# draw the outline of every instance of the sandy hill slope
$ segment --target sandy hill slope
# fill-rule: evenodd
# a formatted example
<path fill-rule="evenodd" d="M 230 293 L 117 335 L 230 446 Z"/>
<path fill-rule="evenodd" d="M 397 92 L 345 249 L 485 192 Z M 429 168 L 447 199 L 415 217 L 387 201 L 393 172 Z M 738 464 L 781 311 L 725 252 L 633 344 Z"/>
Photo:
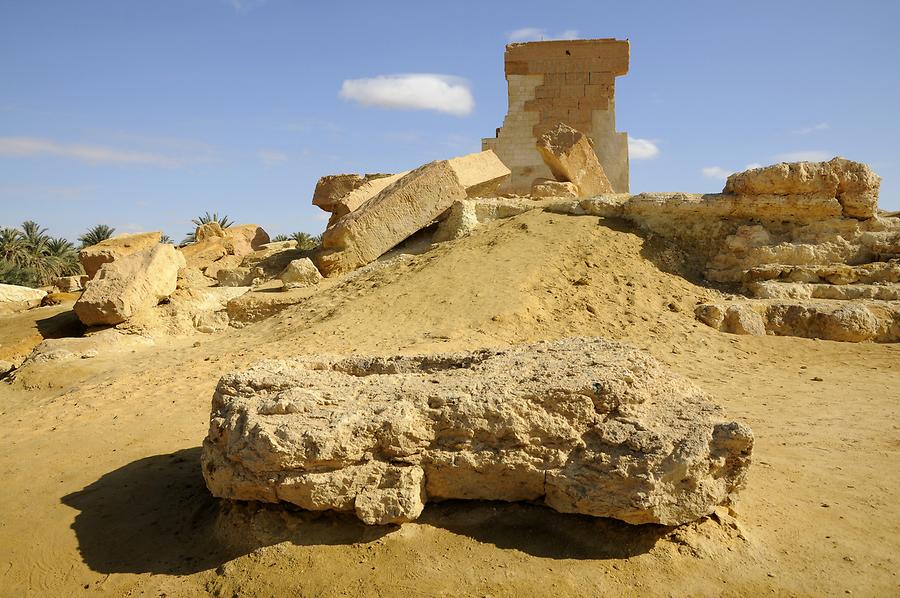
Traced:
<path fill-rule="evenodd" d="M 482 226 L 471 236 L 417 253 L 399 254 L 342 278 L 327 281 L 303 302 L 261 322 L 215 334 L 170 339 L 92 358 L 29 365 L 18 372 L 14 384 L 0 383 L 0 463 L 4 484 L 0 497 L 0 595 L 211 595 L 516 596 L 838 594 L 896 594 L 900 524 L 896 388 L 900 388 L 900 347 L 891 344 L 839 343 L 793 338 L 724 335 L 694 320 L 696 304 L 722 297 L 720 292 L 695 284 L 678 273 L 681 256 L 660 241 L 643 238 L 622 222 L 533 212 Z M 635 527 L 613 521 L 566 515 L 526 504 L 448 502 L 428 507 L 419 521 L 396 528 L 365 528 L 347 516 L 306 513 L 283 508 L 220 504 L 206 492 L 199 470 L 199 446 L 206 433 L 211 395 L 220 374 L 268 358 L 308 352 L 356 353 L 435 352 L 592 334 L 622 340 L 645 349 L 706 389 L 734 416 L 753 427 L 757 441 L 748 487 L 732 510 L 682 528 Z M 38 318 L 60 317 L 55 308 L 29 312 Z"/>

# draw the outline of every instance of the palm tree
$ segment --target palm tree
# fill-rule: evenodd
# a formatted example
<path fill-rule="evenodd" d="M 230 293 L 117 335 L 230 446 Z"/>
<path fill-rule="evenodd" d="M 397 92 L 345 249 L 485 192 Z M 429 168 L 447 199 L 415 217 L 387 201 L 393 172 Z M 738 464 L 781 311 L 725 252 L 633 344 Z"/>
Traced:
<path fill-rule="evenodd" d="M 103 224 L 99 224 L 92 227 L 86 232 L 80 236 L 78 240 L 81 244 L 81 249 L 97 244 L 112 237 L 116 229 Z"/>
<path fill-rule="evenodd" d="M 33 271 L 27 268 L 23 267 L 3 258 L 0 258 L 0 283 L 22 286 L 37 286 L 37 281 Z"/>
<path fill-rule="evenodd" d="M 47 257 L 51 261 L 56 277 L 61 276 L 68 276 L 80 274 L 83 272 L 75 246 L 69 240 L 62 238 L 48 238 L 46 243 L 47 251 Z"/>
<path fill-rule="evenodd" d="M 167 244 L 174 244 L 172 239 L 169 235 L 165 234 L 162 234 L 160 238 L 160 243 Z"/>
<path fill-rule="evenodd" d="M 66 239 L 50 237 L 47 233 L 47 229 L 40 227 L 35 221 L 25 221 L 20 230 L 8 228 L 0 229 L 0 260 L 2 264 L 0 271 L 5 282 L 12 284 L 24 284 L 33 286 L 50 284 L 55 277 L 78 274 L 82 271 L 74 245 Z"/>
<path fill-rule="evenodd" d="M 204 224 L 215 222 L 219 224 L 223 229 L 231 226 L 234 222 L 226 215 L 219 217 L 217 213 L 210 214 L 208 211 L 201 216 L 192 220 L 192 222 L 195 226 L 194 230 L 187 234 L 182 243 L 184 244 L 196 242 L 196 228 Z"/>
<path fill-rule="evenodd" d="M 291 237 L 288 236 L 284 234 L 280 234 L 271 239 L 271 242 L 282 242 L 291 240 Z"/>
<path fill-rule="evenodd" d="M 20 232 L 17 229 L 6 227 L 0 230 L 0 259 L 14 265 L 19 265 L 23 264 L 26 258 L 26 248 Z"/>

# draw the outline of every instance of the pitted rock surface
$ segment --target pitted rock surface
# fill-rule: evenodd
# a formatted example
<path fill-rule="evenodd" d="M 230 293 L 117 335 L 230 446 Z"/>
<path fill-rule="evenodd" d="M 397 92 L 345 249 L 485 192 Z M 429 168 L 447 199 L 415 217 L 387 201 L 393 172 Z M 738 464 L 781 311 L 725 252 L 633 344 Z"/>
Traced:
<path fill-rule="evenodd" d="M 506 349 L 420 356 L 358 357 L 311 356 L 262 363 L 246 371 L 223 376 L 213 397 L 209 435 L 204 442 L 203 473 L 212 494 L 223 498 L 269 502 L 287 501 L 306 509 L 352 511 L 367 524 L 397 523 L 417 519 L 426 501 L 446 499 L 537 500 L 558 511 L 616 518 L 633 524 L 654 523 L 677 525 L 707 515 L 742 486 L 750 463 L 753 437 L 749 427 L 727 419 L 702 391 L 637 348 L 598 339 L 569 339 Z"/>

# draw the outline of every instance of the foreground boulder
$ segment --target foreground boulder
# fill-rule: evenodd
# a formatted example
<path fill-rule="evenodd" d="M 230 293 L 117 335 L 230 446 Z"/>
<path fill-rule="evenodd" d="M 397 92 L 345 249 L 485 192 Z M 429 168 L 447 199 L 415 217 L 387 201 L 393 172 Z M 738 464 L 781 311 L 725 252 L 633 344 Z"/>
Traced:
<path fill-rule="evenodd" d="M 214 393 L 209 434 L 204 442 L 203 473 L 212 494 L 224 498 L 270 502 L 287 501 L 306 509 L 350 511 L 370 525 L 416 520 L 428 500 L 461 499 L 541 501 L 557 511 L 615 518 L 634 524 L 655 523 L 674 525 L 696 520 L 727 501 L 745 480 L 754 438 L 747 426 L 727 419 L 692 382 L 673 374 L 648 354 L 626 345 L 595 339 L 569 339 L 508 349 L 437 355 L 345 358 L 322 356 L 265 362 L 249 370 L 224 376 Z"/>
<path fill-rule="evenodd" d="M 321 275 L 313 263 L 309 258 L 303 258 L 292 260 L 278 276 L 280 280 L 284 283 L 284 288 L 288 289 L 293 288 L 301 288 L 315 285 L 319 283 Z"/>
<path fill-rule="evenodd" d="M 798 195 L 836 199 L 840 202 L 844 216 L 863 219 L 875 217 L 881 178 L 865 164 L 838 157 L 826 162 L 811 162 L 781 163 L 733 174 L 727 180 L 723 193 L 748 196 L 769 195 L 783 196 Z"/>
<path fill-rule="evenodd" d="M 112 237 L 94 245 L 82 249 L 79 253 L 79 259 L 87 276 L 92 280 L 103 264 L 111 262 L 126 256 L 152 247 L 160 243 L 161 237 L 161 231 L 144 233 L 125 234 Z"/>
<path fill-rule="evenodd" d="M 537 141 L 537 148 L 544 162 L 558 181 L 572 183 L 578 188 L 578 197 L 591 197 L 602 194 L 610 194 L 614 191 L 594 150 L 592 142 L 586 135 L 563 123 L 559 123 L 556 127 L 543 134 Z"/>
<path fill-rule="evenodd" d="M 510 171 L 490 150 L 453 159 L 432 162 L 410 172 L 386 188 L 355 211 L 342 218 L 323 234 L 322 251 L 316 258 L 316 265 L 325 277 L 353 270 L 374 260 L 416 232 L 431 224 L 457 200 L 472 196 L 496 192 L 496 188 L 509 176 Z"/>
<path fill-rule="evenodd" d="M 184 257 L 171 245 L 158 243 L 153 247 L 127 256 L 102 266 L 96 278 L 89 282 L 85 291 L 74 307 L 76 315 L 85 326 L 114 325 L 123 322 L 139 312 L 157 305 L 175 291 L 179 269 L 185 265 Z"/>

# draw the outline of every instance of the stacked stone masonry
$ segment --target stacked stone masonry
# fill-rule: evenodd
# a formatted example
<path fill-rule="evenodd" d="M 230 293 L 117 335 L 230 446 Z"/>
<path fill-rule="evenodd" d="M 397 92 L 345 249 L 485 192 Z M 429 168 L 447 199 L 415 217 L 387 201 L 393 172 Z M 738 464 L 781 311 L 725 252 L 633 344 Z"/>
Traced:
<path fill-rule="evenodd" d="M 545 132 L 562 122 L 589 135 L 599 159 L 616 192 L 627 192 L 629 187 L 627 134 L 615 132 L 614 90 L 616 77 L 628 73 L 630 42 L 612 39 L 595 39 L 522 43 L 508 45 L 505 54 L 505 70 L 508 83 L 509 106 L 507 115 L 495 138 L 483 139 L 483 149 L 492 149 L 513 173 L 503 191 L 527 194 L 535 178 L 553 178 L 535 147 L 537 139 Z"/>

